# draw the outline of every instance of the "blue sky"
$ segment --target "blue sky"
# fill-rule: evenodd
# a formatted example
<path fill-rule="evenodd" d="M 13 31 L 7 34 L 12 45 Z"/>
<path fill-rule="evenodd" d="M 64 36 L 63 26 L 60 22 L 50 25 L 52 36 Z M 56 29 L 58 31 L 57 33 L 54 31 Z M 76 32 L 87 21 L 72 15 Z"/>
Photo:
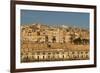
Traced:
<path fill-rule="evenodd" d="M 89 13 L 84 13 L 80 12 L 82 13 L 76 12 L 62 12 L 50 11 L 46 11 L 32 10 L 21 10 L 21 25 L 29 24 L 36 23 L 40 23 L 50 25 L 57 25 L 57 24 L 61 25 L 74 26 L 84 28 L 89 28 L 89 17 L 90 17 Z"/>

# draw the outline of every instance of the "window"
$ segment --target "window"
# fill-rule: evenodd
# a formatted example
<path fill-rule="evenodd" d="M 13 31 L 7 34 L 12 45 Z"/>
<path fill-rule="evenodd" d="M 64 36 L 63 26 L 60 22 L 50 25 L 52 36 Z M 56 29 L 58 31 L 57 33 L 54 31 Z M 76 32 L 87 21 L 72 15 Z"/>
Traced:
<path fill-rule="evenodd" d="M 73 55 L 75 52 L 72 52 Z"/>
<path fill-rule="evenodd" d="M 54 35 L 52 40 L 54 44 L 55 41 L 56 43 L 56 37 Z"/>
<path fill-rule="evenodd" d="M 59 54 L 59 50 L 58 52 L 55 53 L 58 54 Z"/>
<path fill-rule="evenodd" d="M 40 32 L 37 32 L 38 37 L 40 34 Z"/>
<path fill-rule="evenodd" d="M 48 52 L 48 56 L 49 55 L 52 53 Z"/>
<path fill-rule="evenodd" d="M 47 53 L 44 52 L 41 54 L 45 55 Z"/>
<path fill-rule="evenodd" d="M 88 54 L 88 51 L 84 52 L 87 54 Z"/>
<path fill-rule="evenodd" d="M 80 53 L 83 54 L 83 52 Z"/>

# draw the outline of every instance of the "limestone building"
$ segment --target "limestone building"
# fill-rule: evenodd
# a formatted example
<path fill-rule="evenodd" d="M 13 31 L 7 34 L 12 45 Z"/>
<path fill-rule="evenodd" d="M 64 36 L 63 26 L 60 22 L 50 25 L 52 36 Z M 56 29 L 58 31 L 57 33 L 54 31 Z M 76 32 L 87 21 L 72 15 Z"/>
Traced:
<path fill-rule="evenodd" d="M 21 36 L 21 61 L 24 62 L 42 61 L 46 61 L 63 60 L 79 60 L 83 59 L 81 60 L 89 59 L 89 37 L 89 32 L 88 32 L 84 30 L 84 31 L 80 29 L 76 28 L 78 29 L 69 28 L 57 27 L 50 26 L 39 24 L 33 24 L 31 25 L 25 25 L 21 26 L 21 34 L 20 32 Z M 80 44 L 74 44 L 76 43 L 82 43 Z M 88 44 L 82 44 L 84 43 L 88 43 Z"/>

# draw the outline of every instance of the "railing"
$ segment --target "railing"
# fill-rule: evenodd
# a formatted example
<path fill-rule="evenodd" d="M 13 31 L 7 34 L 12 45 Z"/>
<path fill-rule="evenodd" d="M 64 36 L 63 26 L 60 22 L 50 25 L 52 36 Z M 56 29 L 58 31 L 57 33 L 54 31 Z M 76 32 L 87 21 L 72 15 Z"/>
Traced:
<path fill-rule="evenodd" d="M 21 62 L 29 62 L 42 61 L 62 61 L 67 60 L 65 61 L 70 60 L 85 60 L 89 59 L 89 51 L 59 51 L 49 52 L 51 51 L 46 52 L 40 51 L 42 52 L 38 51 L 36 52 L 35 52 L 25 55 L 26 54 L 21 55 Z"/>

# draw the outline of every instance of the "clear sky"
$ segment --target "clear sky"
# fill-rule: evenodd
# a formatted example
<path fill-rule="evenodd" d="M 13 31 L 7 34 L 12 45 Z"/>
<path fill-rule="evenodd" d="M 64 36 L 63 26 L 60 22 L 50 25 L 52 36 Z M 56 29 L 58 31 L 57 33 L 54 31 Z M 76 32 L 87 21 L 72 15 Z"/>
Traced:
<path fill-rule="evenodd" d="M 90 17 L 89 13 L 84 13 L 80 12 L 82 13 L 76 12 L 63 12 L 49 11 L 45 11 L 31 10 L 21 10 L 21 25 L 29 24 L 36 23 L 40 23 L 50 25 L 57 25 L 57 24 L 61 25 L 74 26 L 84 28 L 89 28 L 89 15 Z"/>

